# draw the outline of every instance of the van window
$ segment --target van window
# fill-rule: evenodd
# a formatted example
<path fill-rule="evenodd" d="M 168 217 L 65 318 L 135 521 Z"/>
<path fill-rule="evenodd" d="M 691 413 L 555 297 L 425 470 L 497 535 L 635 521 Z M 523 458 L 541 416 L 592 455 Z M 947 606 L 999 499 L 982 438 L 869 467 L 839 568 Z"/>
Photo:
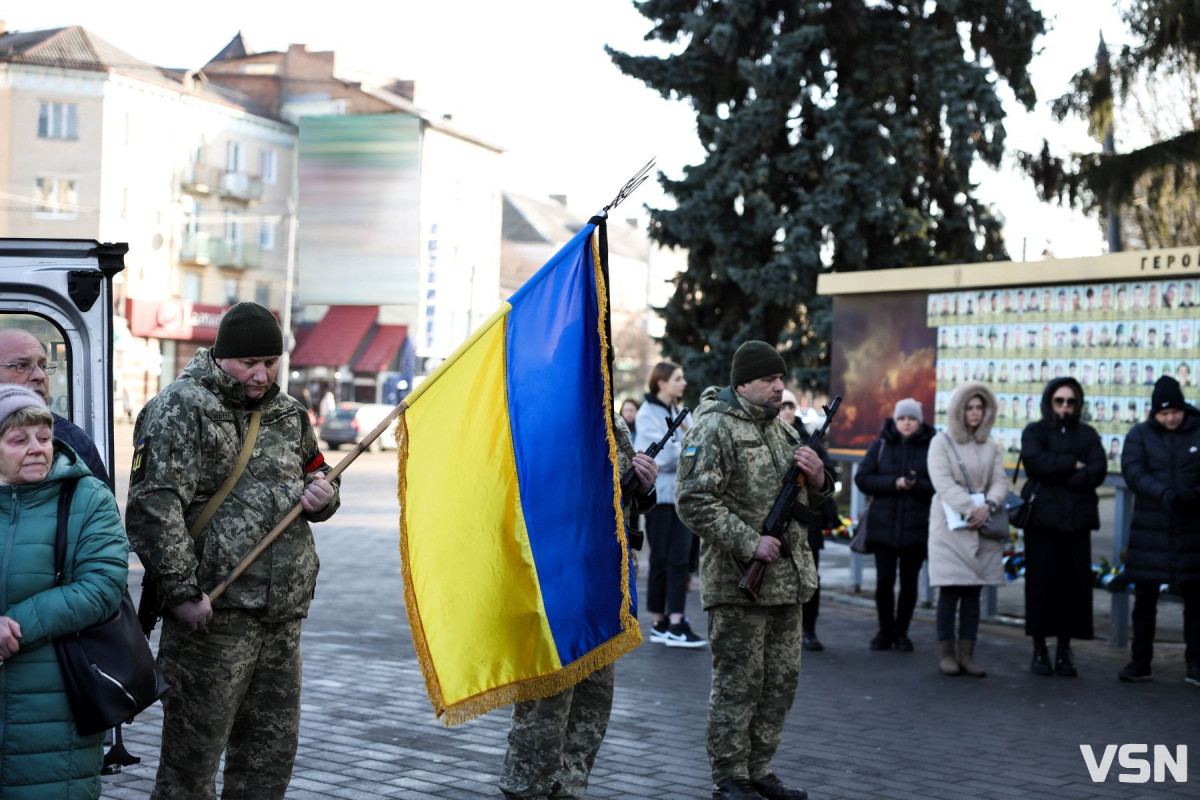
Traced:
<path fill-rule="evenodd" d="M 28 331 L 41 342 L 46 352 L 47 365 L 54 365 L 54 373 L 46 377 L 50 395 L 50 411 L 68 419 L 72 419 L 70 398 L 71 376 L 69 350 L 64 332 L 53 323 L 44 318 L 34 315 L 15 313 L 0 313 L 0 328 L 7 329 L 13 328 Z"/>

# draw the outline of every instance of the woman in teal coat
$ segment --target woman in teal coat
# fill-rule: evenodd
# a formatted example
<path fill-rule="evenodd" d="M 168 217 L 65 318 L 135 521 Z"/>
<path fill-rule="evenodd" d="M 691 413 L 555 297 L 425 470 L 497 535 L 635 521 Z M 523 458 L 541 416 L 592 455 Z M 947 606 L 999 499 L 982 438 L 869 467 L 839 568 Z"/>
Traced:
<path fill-rule="evenodd" d="M 105 484 L 95 478 L 70 448 L 52 439 L 52 417 L 39 396 L 23 387 L 0 384 L 0 796 L 8 800 L 82 800 L 99 797 L 103 733 L 81 736 L 76 730 L 51 640 L 103 621 L 116 612 L 125 588 L 128 568 L 128 546 L 115 500 Z M 58 498 L 64 479 L 80 478 L 70 508 L 67 531 L 68 582 L 55 586 L 55 544 Z"/>

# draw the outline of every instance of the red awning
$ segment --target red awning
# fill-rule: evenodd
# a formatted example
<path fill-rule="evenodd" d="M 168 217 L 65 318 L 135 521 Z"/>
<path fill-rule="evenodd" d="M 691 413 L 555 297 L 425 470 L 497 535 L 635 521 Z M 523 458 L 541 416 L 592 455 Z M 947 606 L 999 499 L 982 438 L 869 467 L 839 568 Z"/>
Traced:
<path fill-rule="evenodd" d="M 290 358 L 290 366 L 295 367 L 322 366 L 338 367 L 348 364 L 369 330 L 374 324 L 379 312 L 379 306 L 350 306 L 334 305 L 298 345 Z"/>
<path fill-rule="evenodd" d="M 378 325 L 376 330 L 374 338 L 352 367 L 355 372 L 368 372 L 377 373 L 385 370 L 391 363 L 405 340 L 407 327 L 403 325 Z"/>

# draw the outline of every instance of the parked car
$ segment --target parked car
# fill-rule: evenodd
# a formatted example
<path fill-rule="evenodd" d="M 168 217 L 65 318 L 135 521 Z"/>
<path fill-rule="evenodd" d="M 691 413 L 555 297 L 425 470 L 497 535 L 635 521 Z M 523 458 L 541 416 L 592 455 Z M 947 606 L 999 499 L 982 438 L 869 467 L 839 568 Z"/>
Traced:
<path fill-rule="evenodd" d="M 368 404 L 353 402 L 343 402 L 338 404 L 334 411 L 324 417 L 320 430 L 321 438 L 329 449 L 338 450 L 343 445 L 356 445 L 368 434 L 393 410 L 392 406 L 385 404 Z M 397 422 L 393 421 L 392 425 L 368 447 L 371 452 L 377 452 L 383 449 L 395 449 L 396 445 L 394 436 Z"/>

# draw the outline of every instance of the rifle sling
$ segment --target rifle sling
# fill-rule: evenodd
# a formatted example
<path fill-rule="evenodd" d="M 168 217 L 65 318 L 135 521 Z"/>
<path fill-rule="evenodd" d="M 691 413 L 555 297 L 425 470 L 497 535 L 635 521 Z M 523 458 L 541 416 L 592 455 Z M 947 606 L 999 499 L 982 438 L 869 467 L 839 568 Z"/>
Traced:
<path fill-rule="evenodd" d="M 249 462 L 259 432 L 261 416 L 261 411 L 255 411 L 251 413 L 249 426 L 233 470 L 210 499 L 199 517 L 191 527 L 189 532 L 194 541 L 198 539 L 209 521 L 234 487 Z"/>

